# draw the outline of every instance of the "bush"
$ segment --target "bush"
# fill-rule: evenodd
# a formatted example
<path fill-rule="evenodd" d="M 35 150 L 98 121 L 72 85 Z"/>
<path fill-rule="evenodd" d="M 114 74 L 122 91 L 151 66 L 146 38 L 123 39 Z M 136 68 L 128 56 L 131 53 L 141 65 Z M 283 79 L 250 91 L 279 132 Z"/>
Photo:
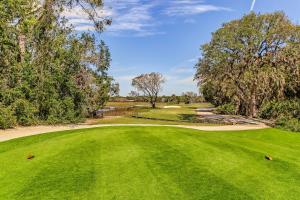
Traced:
<path fill-rule="evenodd" d="M 284 129 L 296 132 L 300 132 L 300 120 L 295 118 L 288 119 L 283 117 L 279 119 L 276 122 L 276 126 Z"/>
<path fill-rule="evenodd" d="M 46 107 L 44 109 L 48 111 L 47 122 L 47 123 L 51 124 L 68 123 L 76 123 L 82 121 L 82 115 L 76 111 L 74 102 L 72 98 L 68 97 L 60 101 L 52 100 L 47 102 L 44 107 Z"/>
<path fill-rule="evenodd" d="M 264 119 L 273 119 L 275 120 L 275 124 L 277 127 L 292 131 L 299 132 L 300 132 L 300 99 L 296 99 L 292 100 L 276 101 L 271 101 L 266 103 L 261 107 L 259 112 L 259 116 Z"/>
<path fill-rule="evenodd" d="M 54 124 L 61 123 L 63 114 L 63 110 L 60 101 L 56 99 L 47 99 L 44 103 L 44 104 L 40 106 L 40 111 L 41 109 L 43 111 L 39 113 L 43 113 L 43 118 L 46 122 L 50 124 Z"/>
<path fill-rule="evenodd" d="M 0 103 L 0 129 L 5 129 L 14 127 L 16 124 L 16 118 L 13 114 L 12 110 L 9 108 L 7 108 L 3 107 Z"/>
<path fill-rule="evenodd" d="M 63 111 L 64 111 L 63 115 L 64 121 L 69 122 L 73 122 L 74 119 L 76 122 L 75 110 L 75 106 L 72 98 L 68 97 L 64 99 L 62 103 Z"/>
<path fill-rule="evenodd" d="M 287 118 L 295 118 L 300 119 L 300 101 L 299 99 L 294 99 L 296 100 L 275 101 L 271 101 L 266 103 L 262 105 L 259 112 L 259 116 L 264 119 L 276 119 L 280 118 L 284 116 Z"/>
<path fill-rule="evenodd" d="M 19 125 L 27 126 L 31 125 L 36 124 L 37 120 L 35 114 L 37 111 L 37 110 L 31 103 L 26 100 L 22 99 L 18 99 L 14 104 L 14 114 L 16 117 L 17 121 Z"/>
<path fill-rule="evenodd" d="M 218 107 L 217 106 L 216 112 L 219 114 L 232 115 L 236 114 L 236 112 L 235 105 L 230 103 L 222 105 Z"/>
<path fill-rule="evenodd" d="M 49 115 L 47 121 L 46 120 L 47 124 L 53 125 L 57 124 L 62 123 L 61 119 L 60 119 L 53 115 Z"/>

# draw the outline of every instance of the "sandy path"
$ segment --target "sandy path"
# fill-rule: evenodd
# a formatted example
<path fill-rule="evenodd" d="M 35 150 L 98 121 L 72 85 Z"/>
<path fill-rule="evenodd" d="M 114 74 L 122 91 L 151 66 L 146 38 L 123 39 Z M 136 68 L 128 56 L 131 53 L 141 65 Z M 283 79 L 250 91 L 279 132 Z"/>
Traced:
<path fill-rule="evenodd" d="M 267 128 L 269 127 L 263 124 L 251 125 L 239 125 L 217 126 L 196 126 L 174 125 L 164 125 L 142 124 L 102 124 L 100 125 L 76 125 L 54 126 L 42 126 L 24 127 L 20 127 L 13 129 L 4 130 L 0 130 L 0 142 L 22 137 L 41 134 L 46 133 L 59 131 L 70 130 L 82 129 L 86 128 L 107 127 L 124 126 L 161 126 L 174 127 L 187 128 L 206 131 L 224 131 L 247 130 L 251 130 Z"/>

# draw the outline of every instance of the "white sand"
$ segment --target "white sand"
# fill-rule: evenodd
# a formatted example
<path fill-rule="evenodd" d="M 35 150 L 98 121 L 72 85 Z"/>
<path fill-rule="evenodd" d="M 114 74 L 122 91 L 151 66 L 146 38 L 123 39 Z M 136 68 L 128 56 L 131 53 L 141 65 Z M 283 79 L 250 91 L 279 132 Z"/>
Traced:
<path fill-rule="evenodd" d="M 265 125 L 261 123 L 262 124 L 252 125 L 239 125 L 217 126 L 196 126 L 174 125 L 164 125 L 142 124 L 113 124 L 91 125 L 76 125 L 54 126 L 40 126 L 24 127 L 20 127 L 12 129 L 4 130 L 0 130 L 0 142 L 3 141 L 7 141 L 13 139 L 18 138 L 35 135 L 52 132 L 68 130 L 72 130 L 89 128 L 104 127 L 127 126 L 160 126 L 173 127 L 186 128 L 205 131 L 226 131 L 247 130 L 251 130 L 268 128 L 269 127 Z"/>
<path fill-rule="evenodd" d="M 181 108 L 181 106 L 165 106 L 162 108 Z"/>

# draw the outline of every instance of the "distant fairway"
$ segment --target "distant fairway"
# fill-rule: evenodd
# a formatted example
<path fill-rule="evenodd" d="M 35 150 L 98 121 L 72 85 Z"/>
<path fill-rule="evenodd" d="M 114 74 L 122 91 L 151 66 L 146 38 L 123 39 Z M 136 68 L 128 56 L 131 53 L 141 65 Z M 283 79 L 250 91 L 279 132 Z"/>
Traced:
<path fill-rule="evenodd" d="M 115 117 L 109 117 L 111 113 L 106 113 L 104 114 L 107 118 L 96 120 L 94 124 L 151 124 L 174 125 L 180 125 L 203 126 L 214 126 L 219 125 L 224 123 L 214 123 L 199 121 L 198 116 L 196 109 L 201 108 L 205 108 L 212 107 L 212 105 L 208 103 L 176 104 L 161 103 L 157 103 L 157 108 L 152 110 L 149 106 L 149 103 L 145 102 L 108 102 L 108 106 L 116 107 L 117 108 L 113 116 Z M 135 109 L 124 113 L 117 110 L 121 108 L 131 107 L 135 105 Z"/>
<path fill-rule="evenodd" d="M 287 132 L 275 129 L 228 132 L 207 132 L 188 129 L 169 127 L 107 127 L 100 128 L 59 132 L 40 135 L 0 143 L 0 199 L 113 199 L 132 199 L 141 200 L 145 199 L 162 200 L 174 199 L 178 200 L 195 199 L 299 199 L 300 193 L 300 134 Z M 273 156 L 273 161 L 268 161 L 264 158 L 267 154 Z M 29 154 L 36 156 L 31 160 L 26 159 Z"/>

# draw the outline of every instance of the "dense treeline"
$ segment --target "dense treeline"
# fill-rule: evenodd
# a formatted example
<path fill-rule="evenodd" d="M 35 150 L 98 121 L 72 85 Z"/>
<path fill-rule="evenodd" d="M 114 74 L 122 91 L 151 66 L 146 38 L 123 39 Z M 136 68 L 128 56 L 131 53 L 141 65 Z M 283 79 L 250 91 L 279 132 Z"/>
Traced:
<path fill-rule="evenodd" d="M 103 1 L 90 1 L 70 0 L 66 1 L 50 0 L 41 1 L 37 0 L 2 0 L 0 4 L 0 118 L 0 128 L 7 128 L 16 125 L 29 125 L 43 122 L 52 123 L 74 122 L 80 120 L 84 117 L 95 115 L 97 109 L 103 106 L 108 99 L 112 78 L 108 76 L 107 71 L 110 65 L 110 57 L 109 50 L 103 41 L 99 42 L 93 34 L 83 33 L 79 35 L 68 25 L 67 20 L 61 14 L 66 7 L 81 6 L 88 14 L 100 34 L 106 24 L 111 24 L 108 19 L 98 19 L 94 12 L 95 8 L 101 8 Z"/>
<path fill-rule="evenodd" d="M 225 24 L 212 35 L 212 39 L 209 43 L 202 46 L 202 57 L 197 65 L 197 72 L 196 77 L 199 81 L 200 89 L 207 101 L 235 113 L 253 117 L 275 118 L 278 119 L 283 117 L 287 120 L 292 120 L 294 124 L 299 124 L 300 114 L 299 106 L 300 90 L 300 26 L 293 24 L 282 12 L 277 12 L 270 14 L 258 14 L 252 13 L 239 20 L 235 20 Z"/>
<path fill-rule="evenodd" d="M 201 96 L 200 96 L 196 93 L 190 91 L 188 92 L 184 92 L 180 95 L 177 95 L 173 94 L 170 96 L 165 95 L 159 96 L 157 98 L 157 102 L 163 103 L 176 104 L 185 103 L 183 104 L 201 103 L 205 101 L 205 99 Z M 111 100 L 116 101 L 125 101 L 129 100 L 137 102 L 146 102 L 148 101 L 145 97 L 140 95 L 139 93 L 135 91 L 131 91 L 127 97 L 119 97 L 111 99 Z"/>

